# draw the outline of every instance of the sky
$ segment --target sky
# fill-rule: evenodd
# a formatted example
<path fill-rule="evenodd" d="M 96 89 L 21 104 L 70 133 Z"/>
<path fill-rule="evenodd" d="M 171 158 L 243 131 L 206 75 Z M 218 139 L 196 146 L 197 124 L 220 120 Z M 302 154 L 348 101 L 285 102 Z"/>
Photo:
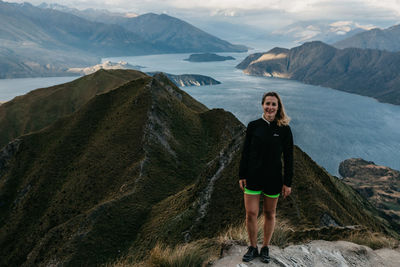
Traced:
<path fill-rule="evenodd" d="M 209 19 L 232 21 L 239 20 L 249 25 L 260 26 L 260 23 L 265 23 L 265 17 L 271 18 L 269 22 L 272 27 L 277 27 L 281 25 L 286 25 L 297 21 L 326 19 L 337 20 L 349 20 L 361 22 L 369 21 L 375 22 L 378 26 L 400 21 L 400 0 L 350 0 L 346 1 L 342 0 L 203 0 L 199 1 L 181 0 L 44 0 L 5 0 L 8 2 L 16 2 L 21 3 L 26 1 L 36 5 L 43 2 L 50 3 L 56 3 L 80 9 L 90 8 L 107 9 L 111 11 L 130 12 L 141 14 L 149 12 L 160 13 L 165 13 L 184 18 L 191 18 L 195 19 L 208 17 Z"/>

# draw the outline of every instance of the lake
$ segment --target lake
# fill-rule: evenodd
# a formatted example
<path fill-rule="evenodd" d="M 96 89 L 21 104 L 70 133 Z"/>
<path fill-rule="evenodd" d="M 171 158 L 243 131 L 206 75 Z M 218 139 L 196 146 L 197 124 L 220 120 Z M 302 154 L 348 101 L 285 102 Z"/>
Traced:
<path fill-rule="evenodd" d="M 210 62 L 194 63 L 183 60 L 190 54 L 171 54 L 128 57 L 108 58 L 102 59 L 116 62 L 122 59 L 133 65 L 145 66 L 142 71 L 146 72 L 155 71 L 162 71 L 174 74 L 200 74 L 210 76 L 223 83 L 219 85 L 196 87 L 182 87 L 186 92 L 210 108 L 222 108 L 231 112 L 246 125 L 250 121 L 258 118 L 262 115 L 261 98 L 264 92 L 275 91 L 280 94 L 288 115 L 292 118 L 291 125 L 295 143 L 300 147 L 331 174 L 338 175 L 338 167 L 340 162 L 347 158 L 358 157 L 399 170 L 400 166 L 400 106 L 380 103 L 374 99 L 322 87 L 303 84 L 299 82 L 283 79 L 247 76 L 240 70 L 233 68 L 249 54 L 245 53 L 218 53 L 222 55 L 231 55 L 237 59 L 220 62 Z M 11 92 L 15 92 L 14 96 L 36 88 L 48 86 L 72 80 L 72 76 L 51 78 L 17 79 L 0 80 L 0 101 L 10 100 Z"/>

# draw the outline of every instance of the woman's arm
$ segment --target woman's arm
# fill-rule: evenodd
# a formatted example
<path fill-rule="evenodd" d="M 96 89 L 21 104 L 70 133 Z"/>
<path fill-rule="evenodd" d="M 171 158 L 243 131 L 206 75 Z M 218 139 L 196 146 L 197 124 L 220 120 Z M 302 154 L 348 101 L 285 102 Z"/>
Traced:
<path fill-rule="evenodd" d="M 293 174 L 293 138 L 291 130 L 289 126 L 287 126 L 287 132 L 286 132 L 283 144 L 283 148 L 284 168 L 284 183 L 287 187 L 291 187 L 292 180 Z"/>
<path fill-rule="evenodd" d="M 245 180 L 247 176 L 248 170 L 248 162 L 250 149 L 251 137 L 251 127 L 252 129 L 251 121 L 247 126 L 245 139 L 243 147 L 242 152 L 239 170 L 239 179 L 241 180 Z"/>

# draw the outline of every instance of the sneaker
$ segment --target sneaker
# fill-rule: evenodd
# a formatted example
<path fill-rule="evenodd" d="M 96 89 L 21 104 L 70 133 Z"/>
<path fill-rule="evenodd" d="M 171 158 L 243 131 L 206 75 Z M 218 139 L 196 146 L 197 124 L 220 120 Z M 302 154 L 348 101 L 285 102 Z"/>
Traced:
<path fill-rule="evenodd" d="M 259 255 L 257 247 L 254 247 L 250 246 L 249 245 L 248 250 L 245 255 L 244 255 L 242 259 L 244 262 L 248 262 L 259 256 Z"/>
<path fill-rule="evenodd" d="M 270 261 L 269 250 L 268 246 L 265 246 L 261 248 L 260 253 L 261 261 L 264 263 L 269 263 Z"/>

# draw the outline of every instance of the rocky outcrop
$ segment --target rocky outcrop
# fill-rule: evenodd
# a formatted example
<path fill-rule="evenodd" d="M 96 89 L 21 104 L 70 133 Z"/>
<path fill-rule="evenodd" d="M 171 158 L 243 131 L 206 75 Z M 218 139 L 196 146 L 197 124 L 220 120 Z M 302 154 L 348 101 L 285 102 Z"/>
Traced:
<path fill-rule="evenodd" d="M 196 86 L 213 85 L 220 84 L 222 83 L 216 80 L 211 77 L 197 74 L 185 74 L 177 75 L 166 73 L 162 73 L 165 75 L 176 85 L 181 87 L 190 86 Z M 149 72 L 146 74 L 148 74 L 152 76 L 159 72 Z"/>
<path fill-rule="evenodd" d="M 378 101 L 400 105 L 400 80 L 397 75 L 400 71 L 400 53 L 395 53 L 376 50 L 355 48 L 337 49 L 334 47 L 318 41 L 313 41 L 291 49 L 275 48 L 265 53 L 252 54 L 236 67 L 242 69 L 246 74 L 258 76 L 285 78 L 296 80 L 309 84 L 317 85 L 376 98 Z"/>
<path fill-rule="evenodd" d="M 8 164 L 8 163 L 17 152 L 21 143 L 21 141 L 20 139 L 16 139 L 9 143 L 0 150 L 0 180 L 3 172 L 4 173 Z"/>
<path fill-rule="evenodd" d="M 292 245 L 285 248 L 281 248 L 274 246 L 270 246 L 270 251 L 271 261 L 268 266 L 286 267 L 293 266 L 370 266 L 376 266 L 397 267 L 400 260 L 400 249 L 383 249 L 373 250 L 368 247 L 344 241 L 339 241 L 331 242 L 320 240 L 314 241 L 300 245 Z M 253 261 L 248 263 L 242 262 L 242 256 L 247 251 L 247 247 L 234 245 L 227 250 L 223 252 L 222 258 L 214 262 L 211 266 L 218 267 L 229 267 L 266 266 L 266 264 L 261 262 L 259 258 L 254 259 Z"/>
<path fill-rule="evenodd" d="M 339 174 L 343 177 L 343 181 L 352 187 L 371 202 L 379 209 L 389 216 L 400 225 L 400 172 L 384 166 L 380 166 L 371 161 L 366 161 L 360 158 L 355 158 L 351 159 L 348 159 L 340 163 L 339 168 Z"/>
<path fill-rule="evenodd" d="M 235 58 L 231 56 L 223 56 L 211 53 L 204 53 L 200 54 L 192 54 L 188 57 L 190 58 L 184 59 L 184 60 L 192 62 L 206 62 L 219 61 L 234 60 Z"/>

